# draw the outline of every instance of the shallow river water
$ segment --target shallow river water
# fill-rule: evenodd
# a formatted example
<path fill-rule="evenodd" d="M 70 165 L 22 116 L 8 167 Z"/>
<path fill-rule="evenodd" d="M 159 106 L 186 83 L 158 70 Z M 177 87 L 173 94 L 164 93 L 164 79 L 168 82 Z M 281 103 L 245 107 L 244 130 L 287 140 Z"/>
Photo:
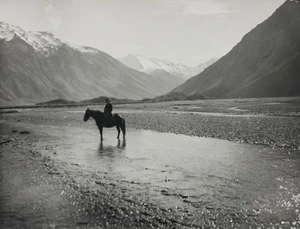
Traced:
<path fill-rule="evenodd" d="M 56 153 L 50 155 L 53 159 L 79 166 L 86 173 L 86 177 L 97 172 L 104 174 L 117 184 L 121 181 L 136 186 L 130 191 L 135 195 L 144 195 L 158 203 L 161 207 L 169 208 L 188 207 L 192 215 L 203 211 L 203 209 L 213 211 L 217 209 L 225 210 L 237 215 L 241 214 L 250 217 L 260 217 L 264 221 L 299 226 L 300 216 L 299 208 L 300 202 L 300 157 L 292 152 L 215 139 L 194 137 L 127 128 L 126 140 L 116 140 L 117 132 L 115 128 L 109 129 L 104 129 L 104 141 L 100 143 L 98 130 L 95 126 L 79 127 L 40 125 L 34 127 L 42 132 L 55 136 L 63 136 L 59 138 L 55 137 L 46 141 L 40 140 L 40 146 L 52 146 Z M 192 217 L 197 219 L 197 214 Z"/>

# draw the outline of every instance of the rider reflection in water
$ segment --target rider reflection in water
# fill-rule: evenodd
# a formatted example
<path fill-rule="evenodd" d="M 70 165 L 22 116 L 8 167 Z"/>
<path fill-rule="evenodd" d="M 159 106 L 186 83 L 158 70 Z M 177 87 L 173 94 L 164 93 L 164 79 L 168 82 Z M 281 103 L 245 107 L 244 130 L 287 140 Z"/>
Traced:
<path fill-rule="evenodd" d="M 113 108 L 109 98 L 106 98 L 106 105 L 104 109 L 104 115 L 107 121 L 111 120 L 112 116 L 112 112 Z"/>

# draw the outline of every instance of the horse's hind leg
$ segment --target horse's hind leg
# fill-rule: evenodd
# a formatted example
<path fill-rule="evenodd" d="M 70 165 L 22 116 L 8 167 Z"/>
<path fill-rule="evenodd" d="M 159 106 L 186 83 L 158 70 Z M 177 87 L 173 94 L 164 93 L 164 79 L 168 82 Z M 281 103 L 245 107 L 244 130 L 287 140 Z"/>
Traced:
<path fill-rule="evenodd" d="M 97 127 L 99 128 L 100 136 L 101 142 L 103 139 L 103 127 Z"/>
<path fill-rule="evenodd" d="M 124 121 L 123 119 L 121 127 L 123 135 L 123 139 L 125 139 L 126 131 L 125 119 Z"/>
<path fill-rule="evenodd" d="M 116 126 L 118 133 L 117 139 L 118 138 L 119 140 L 120 132 L 120 127 L 118 126 Z"/>

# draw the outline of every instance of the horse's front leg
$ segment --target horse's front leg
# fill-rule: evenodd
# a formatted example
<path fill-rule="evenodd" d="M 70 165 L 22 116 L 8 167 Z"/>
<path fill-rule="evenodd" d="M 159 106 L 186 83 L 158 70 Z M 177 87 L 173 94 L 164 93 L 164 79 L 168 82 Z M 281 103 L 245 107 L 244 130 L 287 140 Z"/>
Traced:
<path fill-rule="evenodd" d="M 120 132 L 120 127 L 118 126 L 116 126 L 118 133 L 117 137 L 119 140 Z"/>
<path fill-rule="evenodd" d="M 97 127 L 99 128 L 100 136 L 101 142 L 103 139 L 103 127 L 101 126 Z"/>

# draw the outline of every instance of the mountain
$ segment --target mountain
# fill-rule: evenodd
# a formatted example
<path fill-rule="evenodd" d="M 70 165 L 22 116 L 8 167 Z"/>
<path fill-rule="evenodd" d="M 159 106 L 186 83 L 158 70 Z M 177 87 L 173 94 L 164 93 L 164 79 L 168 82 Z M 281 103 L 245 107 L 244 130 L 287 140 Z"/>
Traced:
<path fill-rule="evenodd" d="M 201 94 L 207 97 L 222 98 L 253 97 L 264 97 L 295 96 L 300 95 L 300 1 L 287 1 L 280 7 L 266 20 L 244 36 L 243 38 L 231 51 L 201 73 L 187 81 L 171 92 L 182 92 L 188 94 Z"/>
<path fill-rule="evenodd" d="M 29 104 L 58 99 L 73 101 L 80 101 L 101 96 L 111 96 L 119 98 L 140 99 L 147 97 L 154 97 L 165 93 L 179 85 L 167 79 L 160 79 L 160 77 L 150 75 L 131 69 L 109 55 L 94 48 L 77 46 L 72 45 L 57 38 L 52 34 L 47 32 L 27 32 L 19 27 L 0 22 L 0 105 L 16 105 Z"/>
<path fill-rule="evenodd" d="M 167 60 L 162 60 L 155 58 L 147 58 L 140 55 L 136 55 L 132 54 L 125 57 L 119 59 L 122 63 L 129 67 L 137 70 L 143 72 L 153 75 L 157 74 L 157 70 L 158 71 L 162 72 L 160 74 L 164 73 L 166 75 L 172 76 L 172 75 L 183 80 L 187 80 L 189 78 L 198 74 L 204 70 L 205 68 L 214 63 L 217 59 L 212 59 L 206 62 L 194 67 L 190 67 L 183 64 L 177 63 L 172 62 Z"/>

